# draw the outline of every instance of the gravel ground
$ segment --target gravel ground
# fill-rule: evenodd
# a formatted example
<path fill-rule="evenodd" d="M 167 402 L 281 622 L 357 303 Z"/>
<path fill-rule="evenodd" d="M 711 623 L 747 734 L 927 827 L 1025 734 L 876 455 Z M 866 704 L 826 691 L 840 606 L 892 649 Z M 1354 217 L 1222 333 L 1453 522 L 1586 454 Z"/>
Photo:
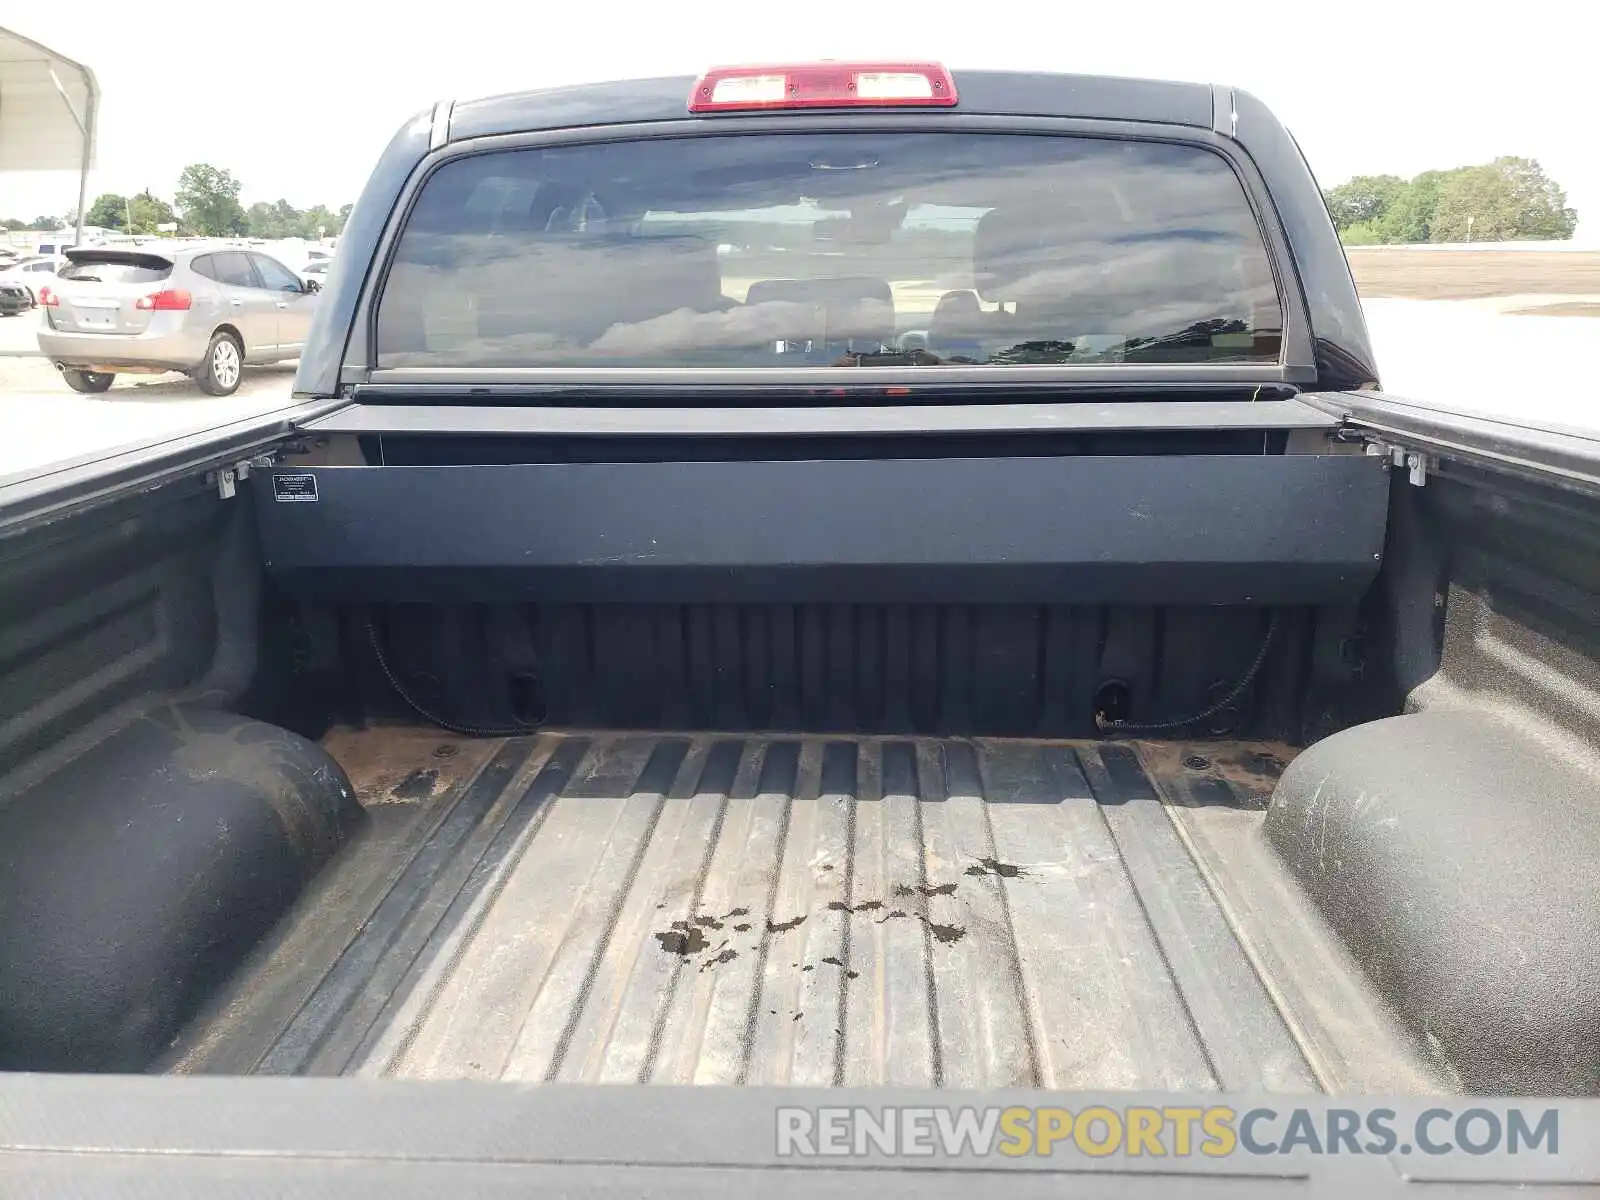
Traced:
<path fill-rule="evenodd" d="M 1423 300 L 1452 300 L 1545 297 L 1560 303 L 1562 298 L 1579 297 L 1600 300 L 1600 251 L 1551 250 L 1545 251 L 1448 249 L 1426 250 L 1350 247 L 1346 252 L 1363 299 L 1396 298 Z"/>

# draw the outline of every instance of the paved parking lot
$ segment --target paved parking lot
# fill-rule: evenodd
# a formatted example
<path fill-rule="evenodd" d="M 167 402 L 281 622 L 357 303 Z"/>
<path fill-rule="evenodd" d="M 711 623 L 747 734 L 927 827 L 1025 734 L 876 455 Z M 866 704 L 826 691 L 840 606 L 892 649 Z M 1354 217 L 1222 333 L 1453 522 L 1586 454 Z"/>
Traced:
<path fill-rule="evenodd" d="M 287 400 L 296 366 L 293 362 L 246 369 L 240 389 L 232 397 L 206 397 L 188 378 L 178 375 L 119 376 L 109 393 L 93 397 L 70 390 L 52 365 L 37 354 L 36 330 L 40 315 L 36 312 L 0 320 L 0 466 L 0 477 L 95 451 L 116 448 L 171 434 L 213 426 L 255 412 L 281 407 Z"/>
<path fill-rule="evenodd" d="M 1600 433 L 1600 393 L 1591 364 L 1600 361 L 1600 320 L 1592 316 L 1529 315 L 1505 311 L 1498 302 L 1379 299 L 1366 301 L 1364 306 L 1385 390 L 1411 400 L 1522 423 Z"/>

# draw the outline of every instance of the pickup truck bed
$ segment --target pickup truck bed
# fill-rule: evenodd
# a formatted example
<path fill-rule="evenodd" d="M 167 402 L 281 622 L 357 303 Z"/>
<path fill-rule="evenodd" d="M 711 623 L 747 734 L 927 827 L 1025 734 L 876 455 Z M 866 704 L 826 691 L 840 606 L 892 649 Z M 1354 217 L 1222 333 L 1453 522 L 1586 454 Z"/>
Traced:
<path fill-rule="evenodd" d="M 323 742 L 348 772 L 372 821 L 161 1065 L 173 1070 L 613 1082 L 1318 1091 L 1445 1091 L 1454 1086 L 1395 1026 L 1256 835 L 1268 796 L 1292 749 L 1266 742 L 1181 743 L 564 733 L 508 740 L 462 741 L 422 727 L 335 728 Z"/>
<path fill-rule="evenodd" d="M 643 81 L 437 107 L 400 130 L 352 213 L 286 411 L 0 484 L 0 1072 L 0 1148 L 53 1195 L 95 1173 L 143 1188 L 187 1176 L 208 1195 L 262 1168 L 274 1192 L 335 1175 L 472 1195 L 485 1173 L 548 1160 L 552 1191 L 624 1185 L 657 1194 L 992 1191 L 998 1159 L 780 1161 L 772 1107 L 1026 1104 L 1029 1089 L 1087 1120 L 1086 1103 L 1257 1106 L 1261 1096 L 1599 1096 L 1600 450 L 1594 439 L 1427 410 L 1371 391 L 1377 376 L 1346 262 L 1313 179 L 1287 132 L 1250 96 L 1226 88 L 961 71 L 958 106 L 862 112 L 688 114 L 693 78 Z M 1584 1177 L 1552 1122 L 1545 1156 L 1474 1157 L 1486 1118 L 1517 1152 L 1516 1108 L 1455 1109 L 1454 1160 L 1371 1145 L 1359 1190 L 1346 1109 L 1320 1148 L 1290 1119 L 1271 1157 L 1146 1156 L 1131 1117 L 1117 1158 L 1039 1155 L 1022 1178 L 1098 1194 L 1215 1168 L 1219 1184 L 1378 1195 L 1385 1182 Z M 49 1072 L 208 1074 L 210 1080 L 57 1080 Z"/>

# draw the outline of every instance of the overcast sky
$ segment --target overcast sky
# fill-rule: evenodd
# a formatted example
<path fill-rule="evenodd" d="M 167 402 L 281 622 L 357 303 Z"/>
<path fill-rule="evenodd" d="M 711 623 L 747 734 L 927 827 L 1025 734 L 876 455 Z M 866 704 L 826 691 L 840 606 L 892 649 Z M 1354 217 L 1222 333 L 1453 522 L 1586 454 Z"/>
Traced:
<path fill-rule="evenodd" d="M 4 4 L 0 22 L 92 67 L 103 89 L 98 159 L 89 194 L 149 189 L 170 199 L 184 164 L 206 160 L 241 179 L 244 203 L 285 198 L 298 207 L 353 201 L 383 143 L 408 116 L 437 100 L 640 75 L 694 73 L 710 64 L 836 58 L 932 58 L 960 67 L 1055 70 L 1232 83 L 1257 93 L 1289 124 L 1325 187 L 1358 173 L 1411 174 L 1514 154 L 1536 157 L 1567 189 L 1585 241 L 1600 237 L 1600 145 L 1593 75 L 1600 70 L 1581 1 L 1522 0 L 1493 21 L 1472 16 L 1473 8 L 1414 0 L 1222 3 L 1143 0 L 877 3 L 855 0 L 526 3 L 470 1 L 393 5 L 373 0 L 284 0 L 236 5 L 169 0 L 157 5 L 81 0 L 70 4 Z M 75 176 L 12 173 L 0 181 L 0 217 L 63 213 L 77 202 Z"/>

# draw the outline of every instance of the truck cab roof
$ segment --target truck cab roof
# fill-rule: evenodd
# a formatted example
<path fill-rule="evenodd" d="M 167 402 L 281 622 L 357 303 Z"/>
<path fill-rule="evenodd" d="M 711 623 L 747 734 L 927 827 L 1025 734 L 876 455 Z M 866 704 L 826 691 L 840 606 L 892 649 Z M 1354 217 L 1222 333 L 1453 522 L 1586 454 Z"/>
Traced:
<path fill-rule="evenodd" d="M 957 71 L 960 111 L 1017 116 L 1066 116 L 1211 128 L 1216 114 L 1217 96 L 1232 93 L 1234 89 L 1206 84 L 1098 76 L 1008 71 Z M 686 100 L 699 77 L 687 74 L 532 90 L 452 103 L 449 107 L 449 140 L 574 127 L 677 120 L 686 116 Z"/>

